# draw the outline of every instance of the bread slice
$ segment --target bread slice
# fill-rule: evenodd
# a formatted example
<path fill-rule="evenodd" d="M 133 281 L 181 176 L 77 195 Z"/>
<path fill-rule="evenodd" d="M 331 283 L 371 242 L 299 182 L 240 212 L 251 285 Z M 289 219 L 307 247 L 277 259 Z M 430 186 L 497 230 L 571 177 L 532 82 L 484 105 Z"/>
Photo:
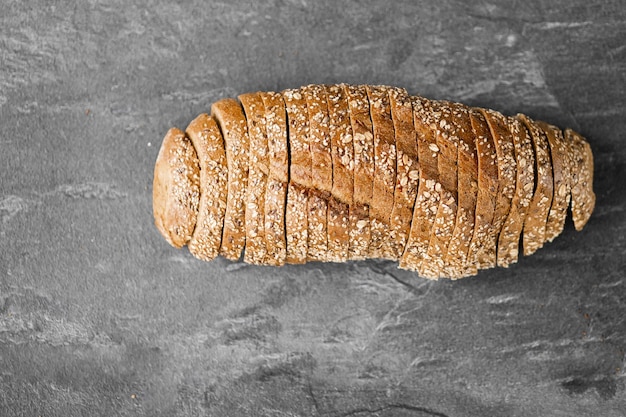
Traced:
<path fill-rule="evenodd" d="M 268 139 L 269 161 L 269 172 L 265 197 L 265 235 L 268 258 L 267 265 L 284 265 L 286 258 L 285 212 L 286 208 L 287 187 L 289 180 L 289 157 L 287 137 L 287 123 L 285 106 L 283 98 L 279 93 L 271 92 L 260 92 L 265 108 L 266 130 Z"/>
<path fill-rule="evenodd" d="M 431 261 L 428 255 L 428 249 L 431 232 L 436 216 L 439 204 L 439 190 L 442 186 L 438 181 L 437 155 L 439 151 L 436 141 L 435 131 L 439 116 L 434 110 L 430 100 L 417 96 L 411 96 L 413 110 L 414 124 L 417 136 L 418 146 L 418 157 L 420 165 L 419 174 L 419 184 L 408 241 L 399 263 L 400 268 L 417 271 L 423 277 L 432 279 L 438 277 L 438 272 L 435 276 L 430 269 Z"/>
<path fill-rule="evenodd" d="M 225 141 L 225 145 L 228 170 L 228 194 L 220 254 L 229 260 L 238 260 L 245 245 L 245 199 L 248 175 L 249 161 L 249 141 L 246 120 L 239 102 L 231 98 L 226 98 L 215 102 L 211 107 L 211 113 L 218 123 Z"/>
<path fill-rule="evenodd" d="M 356 202 L 349 206 L 349 259 L 354 260 L 360 260 L 367 259 L 369 251 L 370 234 L 369 207 L 366 205 L 360 204 Z"/>
<path fill-rule="evenodd" d="M 286 108 L 289 131 L 289 154 L 290 158 L 289 175 L 289 179 L 290 183 L 299 185 L 307 188 L 313 186 L 312 181 L 312 155 L 310 145 L 310 136 L 309 115 L 305 93 L 300 89 L 286 89 L 282 93 Z"/>
<path fill-rule="evenodd" d="M 439 112 L 439 118 L 436 127 L 437 162 L 439 175 L 438 180 L 441 186 L 439 188 L 440 200 L 434 225 L 431 231 L 428 255 L 431 260 L 429 266 L 431 277 L 447 277 L 448 273 L 443 269 L 449 242 L 452 236 L 456 220 L 458 205 L 458 170 L 457 166 L 458 152 L 458 130 L 455 124 L 451 103 L 443 101 L 435 101 L 432 106 Z"/>
<path fill-rule="evenodd" d="M 327 225 L 328 203 L 328 194 L 322 194 L 322 192 L 313 188 L 309 188 L 307 199 L 308 235 L 307 250 L 307 261 L 328 261 L 328 242 Z"/>
<path fill-rule="evenodd" d="M 308 218 L 307 214 L 308 200 L 308 188 L 302 186 L 291 182 L 288 187 L 287 192 L 287 199 L 285 217 L 286 249 L 286 263 L 295 264 L 302 264 L 306 262 L 308 251 Z"/>
<path fill-rule="evenodd" d="M 524 255 L 530 255 L 543 246 L 546 240 L 545 236 L 547 219 L 553 196 L 553 178 L 549 147 L 547 139 L 544 132 L 536 125 L 534 121 L 524 115 L 519 114 L 517 117 L 526 127 L 530 132 L 535 154 L 536 178 L 535 188 L 533 198 L 530 204 L 529 211 L 524 226 L 523 235 Z"/>
<path fill-rule="evenodd" d="M 339 84 L 326 86 L 326 94 L 328 107 L 329 121 L 329 133 L 331 141 L 332 168 L 333 172 L 332 177 L 332 195 L 341 202 L 348 204 L 352 204 L 353 200 L 354 178 L 354 161 L 353 138 L 348 101 L 343 85 Z"/>
<path fill-rule="evenodd" d="M 328 106 L 326 96 L 326 91 L 324 85 L 309 85 L 301 88 L 301 91 L 305 97 L 309 119 L 309 141 L 310 145 L 312 169 L 311 173 L 312 177 L 312 187 L 325 193 L 326 197 L 332 192 L 332 179 L 333 171 L 331 145 L 329 130 L 329 125 Z"/>
<path fill-rule="evenodd" d="M 374 161 L 374 147 L 373 130 L 370 112 L 370 107 L 366 87 L 362 85 L 344 85 L 344 89 L 348 102 L 350 117 L 350 121 L 353 133 L 354 168 L 353 173 L 354 185 L 353 194 L 353 198 L 356 203 L 369 206 L 372 201 L 372 196 L 375 166 Z"/>
<path fill-rule="evenodd" d="M 309 120 L 305 96 L 298 90 L 286 90 L 282 92 L 286 108 L 289 131 L 290 171 L 285 217 L 286 243 L 286 263 L 306 263 L 307 256 L 308 222 L 307 213 L 308 189 L 311 185 L 311 155 L 309 143 Z"/>
<path fill-rule="evenodd" d="M 567 146 L 564 139 L 562 131 L 556 127 L 544 122 L 538 121 L 537 124 L 545 133 L 548 141 L 553 169 L 553 188 L 554 192 L 551 206 L 548 215 L 546 226 L 545 239 L 551 241 L 562 232 L 565 222 L 570 201 L 571 186 L 570 181 L 571 174 Z"/>
<path fill-rule="evenodd" d="M 570 129 L 565 129 L 565 138 L 570 148 L 570 153 L 572 161 L 571 206 L 575 228 L 580 231 L 588 221 L 594 209 L 595 205 L 596 197 L 593 191 L 593 175 L 594 169 L 592 152 L 589 144 L 585 141 L 583 137 Z"/>
<path fill-rule="evenodd" d="M 500 233 L 511 208 L 511 203 L 515 193 L 516 181 L 516 165 L 513 140 L 510 133 L 506 119 L 501 113 L 491 110 L 481 109 L 486 121 L 489 126 L 496 150 L 498 173 L 498 187 L 496 205 L 493 220 L 493 226 L 488 245 L 496 249 Z"/>
<path fill-rule="evenodd" d="M 398 88 L 390 88 L 389 93 L 391 116 L 394 127 L 397 157 L 396 168 L 396 179 L 394 195 L 394 203 L 390 218 L 390 245 L 394 259 L 399 259 L 403 252 L 410 232 L 412 218 L 419 182 L 419 171 L 417 138 L 413 118 L 413 111 L 410 98 L 406 90 Z"/>
<path fill-rule="evenodd" d="M 375 258 L 395 259 L 391 248 L 390 227 L 390 216 L 393 209 L 396 177 L 396 157 L 395 134 L 391 116 L 388 91 L 389 87 L 383 86 L 371 86 L 366 86 L 370 106 L 370 113 L 373 127 L 374 143 L 374 156 L 375 172 L 373 181 L 372 200 L 370 207 L 370 229 L 371 233 L 370 248 L 370 257 Z"/>
<path fill-rule="evenodd" d="M 502 228 L 498 241 L 497 256 L 497 266 L 507 267 L 518 260 L 520 236 L 533 195 L 534 187 L 535 161 L 532 143 L 529 133 L 523 125 L 515 118 L 507 118 L 511 135 L 513 139 L 516 165 L 516 184 L 515 193 L 511 202 L 511 208 Z"/>
<path fill-rule="evenodd" d="M 164 138 L 155 163 L 153 186 L 153 213 L 156 227 L 169 244 L 179 249 L 191 239 L 196 223 L 200 198 L 200 167 L 196 152 L 191 142 L 184 132 L 176 128 L 172 128 L 167 133 Z"/>
<path fill-rule="evenodd" d="M 475 214 L 475 221 L 474 232 L 470 246 L 468 257 L 468 264 L 475 264 L 480 269 L 492 268 L 496 266 L 496 233 L 493 227 L 493 219 L 495 212 L 498 188 L 498 165 L 496 149 L 489 127 L 482 113 L 477 109 L 471 108 L 469 112 L 475 139 L 478 167 L 478 187 Z"/>
<path fill-rule="evenodd" d="M 457 184 L 458 200 L 457 214 L 453 231 L 448 246 L 444 262 L 444 275 L 454 279 L 477 274 L 477 267 L 475 262 L 468 262 L 469 247 L 474 233 L 475 221 L 475 214 L 478 186 L 478 166 L 474 133 L 469 113 L 469 109 L 465 106 L 457 103 L 450 103 L 452 116 L 451 122 L 455 127 L 455 133 L 458 138 L 457 147 Z"/>
<path fill-rule="evenodd" d="M 349 243 L 349 206 L 353 201 L 354 175 L 354 157 L 349 108 L 347 97 L 345 93 L 344 86 L 335 84 L 326 86 L 326 93 L 329 117 L 329 132 L 331 140 L 331 149 L 333 176 L 332 195 L 328 201 L 328 214 L 327 223 L 329 259 L 335 262 L 343 262 L 348 259 Z"/>
<path fill-rule="evenodd" d="M 328 260 L 334 262 L 344 262 L 348 260 L 349 250 L 350 225 L 349 222 L 349 205 L 342 202 L 333 195 L 328 199 L 327 225 L 328 241 Z"/>
<path fill-rule="evenodd" d="M 243 107 L 247 122 L 249 137 L 249 164 L 248 179 L 245 200 L 245 218 L 246 244 L 244 256 L 244 261 L 253 264 L 265 264 L 267 253 L 265 234 L 265 192 L 267 185 L 267 178 L 269 171 L 269 157 L 265 121 L 265 107 L 259 93 L 246 93 L 238 97 Z"/>
<path fill-rule="evenodd" d="M 187 126 L 186 131 L 197 153 L 200 171 L 200 197 L 197 220 L 193 234 L 188 244 L 189 251 L 197 258 L 207 261 L 213 259 L 219 255 L 226 206 L 227 188 L 227 164 L 223 138 L 215 120 L 207 114 L 202 114 L 197 117 Z"/>

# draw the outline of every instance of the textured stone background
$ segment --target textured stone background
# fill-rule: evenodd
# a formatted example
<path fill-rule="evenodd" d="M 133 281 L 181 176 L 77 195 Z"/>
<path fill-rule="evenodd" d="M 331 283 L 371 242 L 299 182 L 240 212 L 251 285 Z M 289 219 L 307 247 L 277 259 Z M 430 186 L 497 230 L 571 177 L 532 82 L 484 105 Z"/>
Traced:
<path fill-rule="evenodd" d="M 626 416 L 626 222 L 626 8 L 621 1 L 586 0 L 471 2 L 453 0 L 392 2 L 312 0 L 173 2 L 164 0 L 63 2 L 2 0 L 0 6 L 0 414 L 4 416 L 501 416 Z M 460 282 L 423 280 L 389 262 L 314 264 L 276 269 L 231 263 L 221 259 L 206 264 L 168 246 L 153 227 L 151 213 L 152 170 L 161 139 L 170 126 L 182 127 L 220 98 L 252 90 L 278 90 L 306 83 L 389 83 L 432 98 L 445 98 L 530 116 L 577 129 L 588 138 L 595 153 L 597 208 L 587 227 L 578 234 L 570 222 L 557 240 L 511 268 L 487 271 Z"/>

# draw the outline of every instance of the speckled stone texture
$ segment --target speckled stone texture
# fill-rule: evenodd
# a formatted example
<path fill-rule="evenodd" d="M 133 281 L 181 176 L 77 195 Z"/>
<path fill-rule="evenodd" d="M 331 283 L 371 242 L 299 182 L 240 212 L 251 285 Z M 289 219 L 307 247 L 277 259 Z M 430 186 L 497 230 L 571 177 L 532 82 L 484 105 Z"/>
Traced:
<path fill-rule="evenodd" d="M 583 416 L 626 416 L 626 191 L 626 7 L 621 0 L 587 0 L 471 2 L 456 0 L 383 2 L 311 0 L 201 2 L 143 1 L 0 1 L 0 416 Z M 570 218 L 561 237 L 508 269 L 494 269 L 457 282 L 423 280 L 390 262 L 318 263 L 278 268 L 249 266 L 220 259 L 207 264 L 169 246 L 154 227 L 151 211 L 152 171 L 161 140 L 170 126 L 183 127 L 218 99 L 256 90 L 282 90 L 309 83 L 387 83 L 430 98 L 443 98 L 528 116 L 580 131 L 589 141 L 595 154 L 597 209 L 583 232 L 575 232 Z"/>

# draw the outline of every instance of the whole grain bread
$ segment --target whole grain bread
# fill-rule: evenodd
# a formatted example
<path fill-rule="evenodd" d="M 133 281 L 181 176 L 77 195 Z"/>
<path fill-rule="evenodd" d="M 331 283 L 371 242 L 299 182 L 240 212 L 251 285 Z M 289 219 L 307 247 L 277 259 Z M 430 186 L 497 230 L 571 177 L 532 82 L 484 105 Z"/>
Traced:
<path fill-rule="evenodd" d="M 370 107 L 370 113 L 372 121 L 374 141 L 374 159 L 375 171 L 373 180 L 372 199 L 370 207 L 370 230 L 371 236 L 369 249 L 371 258 L 379 258 L 394 259 L 390 235 L 390 218 L 393 208 L 396 177 L 396 154 L 395 135 L 389 102 L 388 87 L 384 86 L 366 86 Z"/>
<path fill-rule="evenodd" d="M 228 169 L 227 165 L 223 138 L 215 120 L 207 114 L 201 114 L 187 126 L 186 133 L 197 153 L 200 172 L 200 197 L 196 225 L 188 245 L 189 251 L 197 258 L 203 260 L 210 260 L 218 256 L 221 243 L 222 232 L 226 207 Z"/>
<path fill-rule="evenodd" d="M 488 243 L 490 247 L 496 248 L 502 228 L 511 209 L 511 203 L 515 193 L 516 181 L 516 173 L 517 169 L 516 165 L 513 140 L 510 133 L 507 120 L 501 113 L 491 110 L 481 109 L 486 121 L 489 126 L 496 150 L 498 173 L 498 187 L 495 211 L 494 213 L 492 233 Z"/>
<path fill-rule="evenodd" d="M 196 152 L 191 142 L 184 132 L 176 128 L 171 128 L 164 137 L 155 165 L 153 185 L 153 213 L 156 227 L 169 244 L 175 247 L 180 248 L 190 240 L 196 224 L 200 195 L 200 167 Z"/>
<path fill-rule="evenodd" d="M 409 95 L 404 89 L 396 88 L 390 88 L 389 93 L 391 116 L 394 127 L 397 157 L 396 168 L 396 179 L 394 195 L 394 203 L 390 218 L 390 240 L 392 253 L 395 259 L 399 259 L 404 250 L 410 230 L 419 182 L 419 164 L 417 138 L 413 118 L 413 110 Z"/>
<path fill-rule="evenodd" d="M 249 142 L 246 119 L 240 104 L 236 99 L 226 98 L 215 102 L 211 107 L 211 114 L 216 120 L 224 137 L 228 172 L 228 185 L 227 202 L 220 254 L 229 260 L 239 260 L 245 244 L 245 197 L 247 184 L 249 163 Z"/>
<path fill-rule="evenodd" d="M 470 246 L 467 262 L 476 264 L 479 269 L 492 268 L 496 266 L 496 241 L 497 235 L 494 229 L 494 219 L 498 189 L 498 165 L 496 149 L 489 127 L 482 113 L 477 109 L 472 108 L 469 112 L 475 139 L 478 167 L 478 187 L 475 214 L 475 223 L 474 232 Z"/>
<path fill-rule="evenodd" d="M 285 217 L 286 249 L 286 263 L 306 263 L 308 249 L 307 245 L 308 235 L 308 219 L 307 214 L 308 188 L 312 186 L 311 175 L 311 155 L 309 143 L 309 117 L 304 95 L 298 90 L 286 90 L 282 92 L 286 108 L 289 131 L 290 172 Z"/>
<path fill-rule="evenodd" d="M 289 178 L 289 160 L 287 134 L 287 123 L 285 105 L 282 97 L 279 93 L 271 92 L 261 92 L 261 97 L 265 107 L 266 128 L 268 140 L 269 160 L 269 172 L 265 196 L 265 234 L 268 264 L 273 265 L 284 265 L 286 258 L 285 211 L 286 207 L 287 189 Z"/>
<path fill-rule="evenodd" d="M 452 112 L 450 122 L 454 127 L 454 133 L 458 137 L 457 148 L 458 152 L 457 157 L 457 190 L 458 200 L 457 214 L 453 232 L 449 242 L 444 261 L 443 275 L 452 278 L 458 278 L 478 273 L 475 261 L 469 262 L 469 248 L 474 233 L 475 223 L 475 215 L 478 187 L 478 171 L 476 147 L 469 110 L 466 106 L 456 103 L 450 103 Z"/>
<path fill-rule="evenodd" d="M 353 198 L 356 203 L 369 206 L 372 202 L 373 181 L 375 168 L 374 159 L 374 145 L 372 121 L 371 121 L 369 100 L 367 94 L 366 86 L 350 85 L 344 85 L 344 89 L 348 102 L 351 126 L 353 134 L 354 168 L 353 172 L 354 182 Z"/>
<path fill-rule="evenodd" d="M 548 142 L 545 134 L 533 120 L 523 115 L 517 115 L 518 119 L 524 124 L 530 133 L 534 148 L 535 154 L 536 178 L 535 188 L 533 198 L 531 201 L 527 217 L 524 224 L 523 235 L 524 255 L 530 255 L 543 246 L 546 239 L 546 223 L 553 196 L 553 183 L 552 166 Z"/>
<path fill-rule="evenodd" d="M 572 159 L 571 194 L 571 207 L 574 223 L 576 230 L 580 231 L 588 221 L 595 207 L 596 197 L 593 191 L 593 177 L 594 169 L 592 152 L 589 143 L 579 134 L 570 129 L 566 129 L 564 133 L 566 141 L 570 149 L 570 154 Z"/>
<path fill-rule="evenodd" d="M 498 241 L 497 256 L 497 265 L 506 267 L 518 260 L 520 236 L 533 195 L 534 186 L 535 164 L 534 154 L 530 135 L 523 125 L 515 118 L 507 118 L 510 133 L 514 143 L 515 159 L 517 165 L 516 174 L 516 184 L 515 193 L 511 202 L 511 208 L 502 228 Z"/>
<path fill-rule="evenodd" d="M 551 241 L 562 232 L 565 222 L 568 208 L 570 201 L 571 188 L 570 181 L 571 174 L 569 158 L 566 144 L 561 130 L 544 122 L 537 122 L 537 126 L 545 132 L 548 141 L 553 171 L 553 197 L 546 225 L 545 240 Z"/>
<path fill-rule="evenodd" d="M 439 116 L 433 108 L 430 100 L 414 95 L 411 99 L 413 115 L 418 144 L 418 158 L 420 163 L 419 176 L 419 184 L 408 241 L 399 262 L 400 268 L 418 271 L 421 276 L 432 279 L 438 277 L 438 270 L 436 276 L 434 271 L 430 270 L 431 261 L 428 255 L 428 250 L 431 232 L 437 213 L 439 202 L 441 185 L 438 181 L 437 155 L 439 151 L 437 144 L 435 131 Z"/>

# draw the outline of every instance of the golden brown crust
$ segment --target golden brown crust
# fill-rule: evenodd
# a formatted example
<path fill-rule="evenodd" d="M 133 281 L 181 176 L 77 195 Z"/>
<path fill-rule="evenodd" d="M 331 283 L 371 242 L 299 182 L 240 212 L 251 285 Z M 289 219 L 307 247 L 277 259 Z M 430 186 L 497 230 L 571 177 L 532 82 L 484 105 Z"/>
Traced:
<path fill-rule="evenodd" d="M 327 216 L 328 206 L 327 197 L 322 195 L 320 191 L 313 188 L 308 189 L 307 208 L 308 224 L 307 261 L 328 261 L 328 256 Z"/>
<path fill-rule="evenodd" d="M 452 110 L 452 118 L 450 122 L 455 126 L 455 133 L 458 138 L 457 147 L 458 145 L 457 165 L 458 169 L 457 182 L 458 203 L 456 219 L 453 232 L 448 245 L 443 269 L 445 276 L 452 278 L 459 278 L 477 273 L 477 267 L 475 262 L 468 262 L 469 247 L 473 236 L 475 223 L 475 214 L 478 186 L 478 171 L 475 139 L 468 108 L 458 103 L 450 103 Z"/>
<path fill-rule="evenodd" d="M 226 206 L 228 170 L 226 160 L 224 141 L 216 122 L 212 117 L 206 114 L 201 114 L 187 126 L 186 131 L 197 153 L 200 171 L 200 197 L 197 220 L 193 234 L 188 244 L 189 251 L 197 258 L 204 260 L 210 260 L 218 256 L 220 247 Z"/>
<path fill-rule="evenodd" d="M 457 128 L 453 122 L 454 117 L 451 103 L 442 101 L 433 101 L 433 109 L 439 113 L 439 118 L 435 128 L 437 150 L 438 181 L 441 185 L 436 191 L 441 195 L 434 224 L 431 231 L 428 252 L 428 256 L 430 260 L 429 273 L 434 278 L 448 275 L 448 271 L 443 270 L 448 246 L 454 230 L 458 206 L 458 194 L 457 190 L 458 174 L 457 164 L 458 152 L 458 135 Z M 453 276 L 457 273 L 453 271 Z"/>
<path fill-rule="evenodd" d="M 289 130 L 290 172 L 285 216 L 286 250 L 286 263 L 306 263 L 307 255 L 308 224 L 307 215 L 307 206 L 308 194 L 307 189 L 311 187 L 311 153 L 309 143 L 309 121 L 306 100 L 300 90 L 286 90 L 282 92 L 286 107 Z"/>
<path fill-rule="evenodd" d="M 167 132 L 162 143 L 155 165 L 153 187 L 153 212 L 156 226 L 168 243 L 175 247 L 180 248 L 190 240 L 195 227 L 200 197 L 200 184 L 199 163 L 196 152 L 191 142 L 182 131 L 176 128 L 172 128 Z"/>
<path fill-rule="evenodd" d="M 478 161 L 478 187 L 475 218 L 475 225 L 467 262 L 476 264 L 479 269 L 492 268 L 496 266 L 496 255 L 495 238 L 496 234 L 493 228 L 493 219 L 495 212 L 498 188 L 498 177 L 497 154 L 488 124 L 480 111 L 472 108 L 470 114 L 475 139 Z"/>
<path fill-rule="evenodd" d="M 369 206 L 356 203 L 349 206 L 349 259 L 354 260 L 358 260 L 367 259 L 369 251 L 370 233 L 369 210 Z"/>
<path fill-rule="evenodd" d="M 414 207 L 419 183 L 419 169 L 417 140 L 413 118 L 413 111 L 410 97 L 405 89 L 391 88 L 389 92 L 391 115 L 394 127 L 397 152 L 396 175 L 396 181 L 394 195 L 394 204 L 390 219 L 390 239 L 392 254 L 396 260 L 402 255 L 409 235 Z"/>
<path fill-rule="evenodd" d="M 265 122 L 265 107 L 260 95 L 256 93 L 247 93 L 238 97 L 243 107 L 247 121 L 249 136 L 249 169 L 247 187 L 245 198 L 245 214 L 246 246 L 244 256 L 244 261 L 253 264 L 262 264 L 266 263 L 267 251 L 265 237 L 265 192 L 267 184 L 267 176 L 269 172 L 269 158 Z"/>
<path fill-rule="evenodd" d="M 513 141 L 504 116 L 498 112 L 492 110 L 480 109 L 484 116 L 489 126 L 496 150 L 498 173 L 498 187 L 496 205 L 493 220 L 493 226 L 488 245 L 495 250 L 497 248 L 497 244 L 502 227 L 508 215 L 511 208 L 511 203 L 515 193 L 516 179 L 516 166 Z"/>
<path fill-rule="evenodd" d="M 516 116 L 526 127 L 530 132 L 535 152 L 536 180 L 534 193 L 524 225 L 523 235 L 524 255 L 530 255 L 543 246 L 545 241 L 546 223 L 553 195 L 552 165 L 551 164 L 549 146 L 544 132 L 537 126 L 533 120 L 523 115 Z"/>
<path fill-rule="evenodd" d="M 519 251 L 520 236 L 533 195 L 534 185 L 535 161 L 532 143 L 529 133 L 523 125 L 515 118 L 507 118 L 514 145 L 515 159 L 517 165 L 516 174 L 516 184 L 515 193 L 511 202 L 511 208 L 499 236 L 497 251 L 497 266 L 507 267 L 511 264 L 517 262 Z"/>
<path fill-rule="evenodd" d="M 565 142 L 562 131 L 554 126 L 544 122 L 538 121 L 537 124 L 545 133 L 548 140 L 553 170 L 553 188 L 554 192 L 551 206 L 548 215 L 546 226 L 545 239 L 550 242 L 563 231 L 570 199 L 571 188 L 570 181 L 571 176 L 567 145 Z"/>
<path fill-rule="evenodd" d="M 289 131 L 289 160 L 290 164 L 289 169 L 289 182 L 305 187 L 311 187 L 312 183 L 311 172 L 312 168 L 310 143 L 309 142 L 309 115 L 305 96 L 301 89 L 286 89 L 282 93 L 286 108 Z"/>
<path fill-rule="evenodd" d="M 569 145 L 573 168 L 571 179 L 572 183 L 571 188 L 571 206 L 574 223 L 576 230 L 580 231 L 588 221 L 594 209 L 595 205 L 596 197 L 593 191 L 593 174 L 594 170 L 593 157 L 590 145 L 586 142 L 582 136 L 570 129 L 565 129 L 565 138 Z"/>
<path fill-rule="evenodd" d="M 286 245 L 286 263 L 297 264 L 305 263 L 307 259 L 308 246 L 308 219 L 307 215 L 308 199 L 308 188 L 290 182 L 287 192 L 287 199 L 285 217 Z"/>
<path fill-rule="evenodd" d="M 332 195 L 341 202 L 348 204 L 352 204 L 353 199 L 354 177 L 354 165 L 353 138 L 348 102 L 343 85 L 327 85 L 326 90 L 329 118 L 329 134 L 331 139 L 332 173 Z"/>
<path fill-rule="evenodd" d="M 312 166 L 312 187 L 318 190 L 328 193 L 332 192 L 332 160 L 331 145 L 329 133 L 329 124 L 328 108 L 325 89 L 323 85 L 309 85 L 301 88 L 306 101 L 309 118 L 309 138 Z"/>
<path fill-rule="evenodd" d="M 399 267 L 404 269 L 415 270 L 423 277 L 432 279 L 439 277 L 428 268 L 431 264 L 428 255 L 428 249 L 431 231 L 436 217 L 440 194 L 438 190 L 442 187 L 438 180 L 437 155 L 439 149 L 436 142 L 435 127 L 438 122 L 438 116 L 433 109 L 431 101 L 418 96 L 411 97 L 414 120 L 418 143 L 418 155 L 420 163 L 419 178 L 419 184 L 409 237 L 403 254 L 400 259 Z"/>
<path fill-rule="evenodd" d="M 285 213 L 286 205 L 287 189 L 289 178 L 289 161 L 287 135 L 287 125 L 285 105 L 281 95 L 274 92 L 260 92 L 265 108 L 266 130 L 268 137 L 269 163 L 269 172 L 265 197 L 265 234 L 267 253 L 267 265 L 284 265 L 286 257 Z"/>
<path fill-rule="evenodd" d="M 369 100 L 365 86 L 345 85 L 344 88 L 348 101 L 350 117 L 350 121 L 353 133 L 354 168 L 353 172 L 354 182 L 353 198 L 356 203 L 370 205 L 372 200 L 373 181 L 375 168 L 374 161 L 374 149 L 373 130 L 370 112 Z"/>
<path fill-rule="evenodd" d="M 374 145 L 374 161 L 375 169 L 372 193 L 373 197 L 370 207 L 370 228 L 371 236 L 369 248 L 371 257 L 376 258 L 395 259 L 390 244 L 390 216 L 393 209 L 396 177 L 396 158 L 395 135 L 393 124 L 391 117 L 388 90 L 387 86 L 366 86 L 370 107 L 370 113 L 373 127 Z"/>
<path fill-rule="evenodd" d="M 245 244 L 245 196 L 247 185 L 249 162 L 248 157 L 249 143 L 246 120 L 239 102 L 230 98 L 217 101 L 211 107 L 211 114 L 216 120 L 224 137 L 228 170 L 228 192 L 227 201 L 220 253 L 224 257 L 231 260 L 239 260 Z"/>
<path fill-rule="evenodd" d="M 349 218 L 349 205 L 342 202 L 333 196 L 331 196 L 328 201 L 327 221 L 328 245 L 328 260 L 334 262 L 343 262 L 347 261 L 349 252 L 349 233 L 350 229 Z"/>

